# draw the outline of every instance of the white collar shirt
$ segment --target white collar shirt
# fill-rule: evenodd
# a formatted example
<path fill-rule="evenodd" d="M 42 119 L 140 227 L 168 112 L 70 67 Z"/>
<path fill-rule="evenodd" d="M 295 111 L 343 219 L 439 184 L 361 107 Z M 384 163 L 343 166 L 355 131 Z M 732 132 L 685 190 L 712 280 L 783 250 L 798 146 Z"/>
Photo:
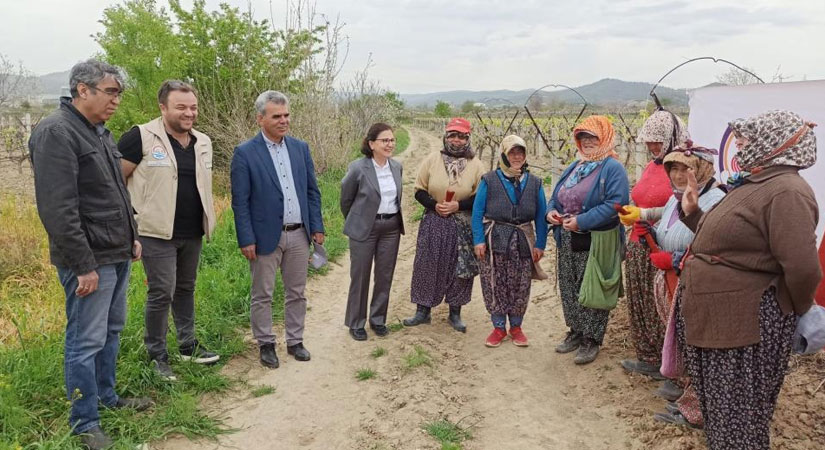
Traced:
<path fill-rule="evenodd" d="M 394 214 L 398 212 L 397 195 L 397 189 L 394 177 L 390 166 L 390 162 L 388 159 L 382 168 L 373 158 L 372 163 L 378 180 L 381 197 L 381 202 L 377 212 L 379 214 Z"/>

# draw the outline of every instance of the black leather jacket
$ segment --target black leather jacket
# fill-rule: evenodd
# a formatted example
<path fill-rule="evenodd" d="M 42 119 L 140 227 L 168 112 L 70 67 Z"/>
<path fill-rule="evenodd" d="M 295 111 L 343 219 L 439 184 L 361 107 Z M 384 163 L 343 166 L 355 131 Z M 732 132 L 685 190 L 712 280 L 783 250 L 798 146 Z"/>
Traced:
<path fill-rule="evenodd" d="M 126 261 L 132 258 L 132 245 L 137 235 L 129 195 L 121 174 L 119 153 L 110 132 L 102 125 L 92 125 L 71 103 L 69 97 L 63 97 L 59 109 L 38 123 L 28 141 L 35 178 L 35 189 L 38 212 L 49 237 L 51 261 L 56 266 L 70 269 L 77 275 L 89 273 L 98 266 Z"/>

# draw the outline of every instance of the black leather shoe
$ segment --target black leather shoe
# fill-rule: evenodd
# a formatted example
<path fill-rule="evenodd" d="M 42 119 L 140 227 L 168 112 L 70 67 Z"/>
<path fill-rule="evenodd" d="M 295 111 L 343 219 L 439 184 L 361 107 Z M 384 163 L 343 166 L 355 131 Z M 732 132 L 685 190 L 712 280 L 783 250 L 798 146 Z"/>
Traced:
<path fill-rule="evenodd" d="M 402 322 L 404 326 L 416 326 L 422 324 L 431 322 L 431 308 L 421 305 L 417 305 L 417 309 L 415 314 L 413 317 L 405 319 Z"/>
<path fill-rule="evenodd" d="M 260 360 L 263 366 L 269 368 L 274 369 L 279 367 L 279 360 L 276 353 L 274 344 L 264 344 L 260 346 Z"/>
<path fill-rule="evenodd" d="M 82 444 L 84 448 L 91 450 L 101 450 L 110 448 L 113 444 L 112 439 L 103 432 L 99 426 L 96 426 L 80 434 L 81 445 Z"/>
<path fill-rule="evenodd" d="M 384 325 L 370 325 L 370 327 L 374 332 L 376 335 L 382 337 L 388 335 L 389 331 L 387 327 Z"/>
<path fill-rule="evenodd" d="M 364 328 L 350 328 L 349 332 L 353 339 L 357 341 L 364 341 L 368 339 L 368 336 Z"/>
<path fill-rule="evenodd" d="M 457 331 L 464 333 L 466 332 L 466 326 L 463 322 L 460 315 L 461 311 L 461 306 L 450 306 L 448 320 L 452 327 Z"/>
<path fill-rule="evenodd" d="M 310 352 L 304 348 L 303 343 L 299 343 L 294 345 L 287 347 L 288 354 L 294 356 L 297 361 L 310 361 Z"/>

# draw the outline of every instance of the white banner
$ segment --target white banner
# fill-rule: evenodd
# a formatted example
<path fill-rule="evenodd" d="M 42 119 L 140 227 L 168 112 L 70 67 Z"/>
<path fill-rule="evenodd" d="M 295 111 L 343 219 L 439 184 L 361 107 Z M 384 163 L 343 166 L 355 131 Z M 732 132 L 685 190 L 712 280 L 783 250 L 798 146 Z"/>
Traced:
<path fill-rule="evenodd" d="M 718 149 L 720 153 L 717 163 L 717 172 L 722 181 L 726 180 L 730 173 L 738 171 L 732 159 L 736 151 L 733 137 L 728 128 L 728 123 L 734 119 L 747 117 L 771 110 L 784 109 L 797 113 L 806 120 L 819 124 L 814 130 L 817 137 L 818 146 L 817 151 L 818 162 L 813 167 L 799 172 L 812 187 L 816 195 L 820 213 L 820 220 L 816 230 L 819 246 L 820 264 L 825 269 L 825 243 L 822 236 L 825 231 L 825 221 L 822 216 L 825 215 L 825 80 L 812 81 L 710 87 L 693 90 L 690 94 L 690 109 L 688 129 L 695 145 Z M 817 293 L 817 301 L 825 306 L 825 283 L 822 283 Z"/>

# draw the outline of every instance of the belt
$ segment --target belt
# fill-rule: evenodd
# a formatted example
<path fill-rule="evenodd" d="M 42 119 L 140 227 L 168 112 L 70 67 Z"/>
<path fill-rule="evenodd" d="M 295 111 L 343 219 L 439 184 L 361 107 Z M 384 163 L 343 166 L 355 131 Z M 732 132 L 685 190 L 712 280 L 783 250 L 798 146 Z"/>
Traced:
<path fill-rule="evenodd" d="M 396 213 L 386 214 L 376 214 L 376 220 L 387 220 L 392 218 L 399 214 L 397 211 Z"/>
<path fill-rule="evenodd" d="M 299 229 L 303 227 L 303 223 L 297 223 L 293 224 L 284 224 L 282 228 L 283 231 L 293 231 Z"/>

